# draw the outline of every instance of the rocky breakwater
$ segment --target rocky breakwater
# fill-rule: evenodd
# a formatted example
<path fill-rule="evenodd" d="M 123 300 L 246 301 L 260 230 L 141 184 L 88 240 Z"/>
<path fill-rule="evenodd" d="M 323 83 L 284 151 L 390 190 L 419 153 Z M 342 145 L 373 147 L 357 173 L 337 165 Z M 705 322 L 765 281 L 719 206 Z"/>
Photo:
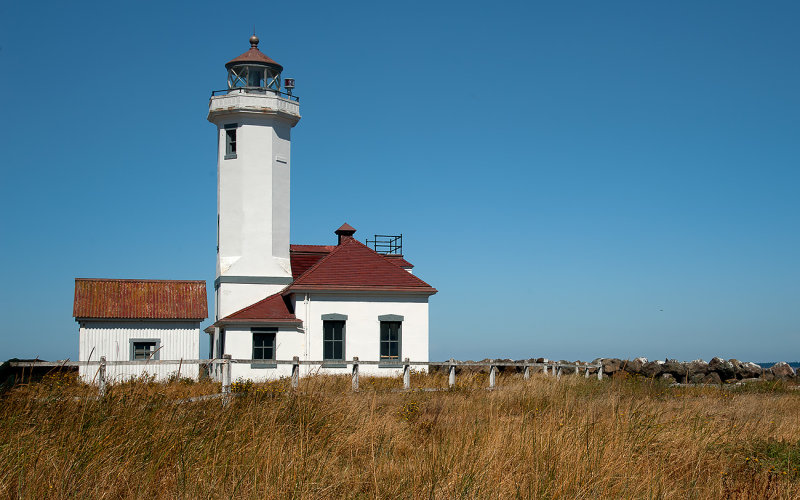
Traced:
<path fill-rule="evenodd" d="M 608 358 L 602 359 L 603 371 L 605 375 L 611 376 L 624 374 L 635 375 L 656 379 L 661 379 L 669 382 L 703 384 L 715 384 L 745 382 L 764 380 L 783 380 L 800 382 L 800 378 L 793 368 L 787 363 L 783 362 L 778 363 L 769 368 L 764 368 L 757 364 L 750 362 L 744 362 L 734 359 L 725 360 L 716 356 L 708 362 L 700 359 L 688 362 L 682 362 L 670 359 L 650 361 L 646 358 L 641 357 L 631 360 L 623 360 L 615 358 Z"/>

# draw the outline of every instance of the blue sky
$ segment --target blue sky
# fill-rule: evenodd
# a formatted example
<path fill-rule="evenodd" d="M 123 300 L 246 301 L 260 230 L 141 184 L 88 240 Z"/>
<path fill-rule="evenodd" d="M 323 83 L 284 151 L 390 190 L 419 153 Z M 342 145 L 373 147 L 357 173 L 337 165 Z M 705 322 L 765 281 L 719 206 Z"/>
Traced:
<path fill-rule="evenodd" d="M 5 212 L 0 223 L 5 280 L 0 295 L 3 323 L 0 357 L 76 358 L 78 329 L 71 315 L 74 277 L 206 279 L 212 291 L 215 265 L 216 128 L 205 120 L 210 91 L 225 87 L 224 63 L 246 50 L 253 24 L 261 40 L 260 48 L 296 79 L 303 118 L 292 135 L 292 242 L 331 245 L 334 229 L 347 220 L 361 240 L 376 233 L 404 233 L 404 251 L 418 275 L 439 289 L 430 307 L 431 358 L 529 357 L 588 359 L 600 356 L 705 359 L 718 355 L 750 360 L 800 359 L 800 173 L 800 65 L 798 61 L 800 5 L 795 2 L 375 2 L 136 2 L 4 2 L 0 8 L 0 89 L 4 98 L 0 134 Z"/>

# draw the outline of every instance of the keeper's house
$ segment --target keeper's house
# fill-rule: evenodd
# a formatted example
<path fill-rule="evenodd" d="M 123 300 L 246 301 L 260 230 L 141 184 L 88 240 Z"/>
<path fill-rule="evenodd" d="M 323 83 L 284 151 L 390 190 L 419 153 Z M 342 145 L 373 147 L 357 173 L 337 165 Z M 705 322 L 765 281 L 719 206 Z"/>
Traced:
<path fill-rule="evenodd" d="M 102 355 L 109 361 L 138 361 L 130 365 L 108 365 L 107 376 L 112 379 L 121 380 L 144 375 L 151 375 L 160 381 L 176 373 L 183 377 L 198 378 L 198 364 L 180 365 L 182 359 L 199 359 L 200 324 L 208 315 L 205 281 L 109 279 L 77 279 L 75 281 L 75 290 L 73 315 L 79 324 L 79 361 L 98 361 Z M 90 383 L 97 372 L 96 366 L 80 368 L 80 376 Z M 156 360 L 176 360 L 180 362 L 171 365 L 151 364 Z"/>

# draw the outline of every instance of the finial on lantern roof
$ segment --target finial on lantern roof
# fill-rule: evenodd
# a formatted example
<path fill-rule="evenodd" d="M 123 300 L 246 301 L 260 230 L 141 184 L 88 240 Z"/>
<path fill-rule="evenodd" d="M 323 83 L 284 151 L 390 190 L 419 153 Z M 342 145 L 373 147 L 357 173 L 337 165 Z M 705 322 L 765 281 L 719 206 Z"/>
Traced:
<path fill-rule="evenodd" d="M 249 40 L 252 48 L 257 48 L 257 46 L 259 42 L 259 38 L 254 33 L 250 38 Z"/>

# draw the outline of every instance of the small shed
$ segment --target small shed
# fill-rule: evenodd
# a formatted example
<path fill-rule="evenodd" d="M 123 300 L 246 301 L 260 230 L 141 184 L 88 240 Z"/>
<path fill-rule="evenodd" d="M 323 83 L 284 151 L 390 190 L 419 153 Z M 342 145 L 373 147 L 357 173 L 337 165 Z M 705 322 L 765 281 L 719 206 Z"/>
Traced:
<path fill-rule="evenodd" d="M 199 359 L 200 324 L 208 315 L 205 281 L 116 279 L 94 279 L 76 278 L 73 315 L 79 326 L 79 361 L 98 361 L 102 355 L 109 361 L 136 361 L 136 364 L 107 366 L 107 377 L 113 380 L 120 380 L 147 375 L 162 380 L 174 375 L 198 379 L 199 369 L 198 364 L 182 365 L 180 359 Z M 80 368 L 80 376 L 89 383 L 94 379 L 97 369 L 91 366 Z M 175 364 L 152 364 L 157 360 L 178 360 Z"/>

